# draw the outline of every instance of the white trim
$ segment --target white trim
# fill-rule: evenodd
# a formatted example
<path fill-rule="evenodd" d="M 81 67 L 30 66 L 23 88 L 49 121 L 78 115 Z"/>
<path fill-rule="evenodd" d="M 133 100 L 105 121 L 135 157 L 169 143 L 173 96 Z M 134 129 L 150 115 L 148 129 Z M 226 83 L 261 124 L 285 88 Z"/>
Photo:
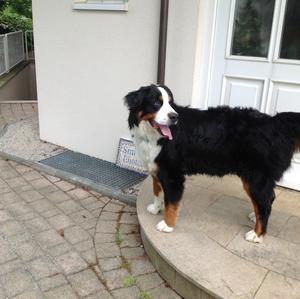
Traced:
<path fill-rule="evenodd" d="M 198 19 L 198 34 L 196 48 L 193 81 L 192 99 L 191 103 L 192 107 L 203 109 L 207 109 L 208 105 L 209 89 L 212 73 L 212 69 L 214 57 L 215 32 L 217 16 L 217 9 L 219 0 L 200 0 Z"/>
<path fill-rule="evenodd" d="M 78 10 L 95 10 L 114 11 L 128 11 L 128 1 L 124 0 L 126 1 L 119 1 L 115 3 L 98 3 L 92 2 L 80 3 L 76 3 L 76 1 L 73 5 L 73 9 Z"/>
<path fill-rule="evenodd" d="M 277 63 L 280 59 L 279 55 L 281 42 L 282 38 L 283 29 L 285 12 L 286 10 L 286 0 L 282 0 L 280 9 L 280 13 L 278 27 L 276 38 L 275 50 L 274 53 L 273 59 L 274 63 L 276 61 Z"/>

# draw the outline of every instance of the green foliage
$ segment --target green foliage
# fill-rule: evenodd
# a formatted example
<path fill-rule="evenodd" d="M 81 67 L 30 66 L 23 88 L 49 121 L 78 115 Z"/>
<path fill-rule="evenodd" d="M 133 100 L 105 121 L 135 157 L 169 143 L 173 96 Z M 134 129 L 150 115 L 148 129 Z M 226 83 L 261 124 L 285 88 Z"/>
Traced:
<path fill-rule="evenodd" d="M 123 241 L 123 237 L 121 233 L 119 232 L 118 231 L 115 235 L 115 241 L 117 245 L 121 245 L 122 241 Z"/>
<path fill-rule="evenodd" d="M 140 299 L 151 299 L 151 297 L 149 293 L 145 291 L 141 291 L 138 297 Z"/>
<path fill-rule="evenodd" d="M 0 0 L 0 27 L 6 31 L 17 31 L 21 30 L 25 31 L 28 30 L 32 30 L 32 15 L 31 0 Z"/>
<path fill-rule="evenodd" d="M 125 287 L 129 287 L 133 286 L 136 282 L 136 278 L 132 276 L 129 276 L 124 280 L 123 285 Z"/>

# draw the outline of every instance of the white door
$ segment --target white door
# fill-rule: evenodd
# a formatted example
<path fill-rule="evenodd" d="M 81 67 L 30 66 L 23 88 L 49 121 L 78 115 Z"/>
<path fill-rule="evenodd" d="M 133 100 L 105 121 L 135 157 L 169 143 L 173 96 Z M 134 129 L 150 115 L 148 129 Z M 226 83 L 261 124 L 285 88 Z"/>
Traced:
<path fill-rule="evenodd" d="M 300 112 L 300 0 L 219 0 L 217 3 L 213 58 L 212 63 L 212 70 L 208 96 L 208 106 L 227 105 L 231 106 L 252 107 L 269 114 L 285 111 L 291 111 Z M 300 190 L 300 155 L 296 154 L 294 158 L 291 169 L 286 172 L 283 179 L 279 184 L 295 189 Z"/>

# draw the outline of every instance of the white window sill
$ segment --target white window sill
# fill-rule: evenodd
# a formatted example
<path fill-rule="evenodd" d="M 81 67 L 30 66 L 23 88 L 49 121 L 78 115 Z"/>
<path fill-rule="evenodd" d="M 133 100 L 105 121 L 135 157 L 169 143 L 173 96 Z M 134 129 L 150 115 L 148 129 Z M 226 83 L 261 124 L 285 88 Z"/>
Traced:
<path fill-rule="evenodd" d="M 97 10 L 116 11 L 128 11 L 128 3 L 118 3 L 114 4 L 96 3 L 74 3 L 73 5 L 73 9 L 80 10 Z"/>

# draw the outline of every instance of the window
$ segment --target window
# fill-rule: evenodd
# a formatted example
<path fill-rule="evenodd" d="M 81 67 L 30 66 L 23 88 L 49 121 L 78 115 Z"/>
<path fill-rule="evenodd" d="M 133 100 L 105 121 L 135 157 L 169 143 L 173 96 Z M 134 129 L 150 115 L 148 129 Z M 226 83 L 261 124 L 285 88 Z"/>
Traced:
<path fill-rule="evenodd" d="M 124 11 L 128 11 L 128 0 L 75 0 L 73 6 L 74 9 L 87 10 L 109 10 Z"/>

